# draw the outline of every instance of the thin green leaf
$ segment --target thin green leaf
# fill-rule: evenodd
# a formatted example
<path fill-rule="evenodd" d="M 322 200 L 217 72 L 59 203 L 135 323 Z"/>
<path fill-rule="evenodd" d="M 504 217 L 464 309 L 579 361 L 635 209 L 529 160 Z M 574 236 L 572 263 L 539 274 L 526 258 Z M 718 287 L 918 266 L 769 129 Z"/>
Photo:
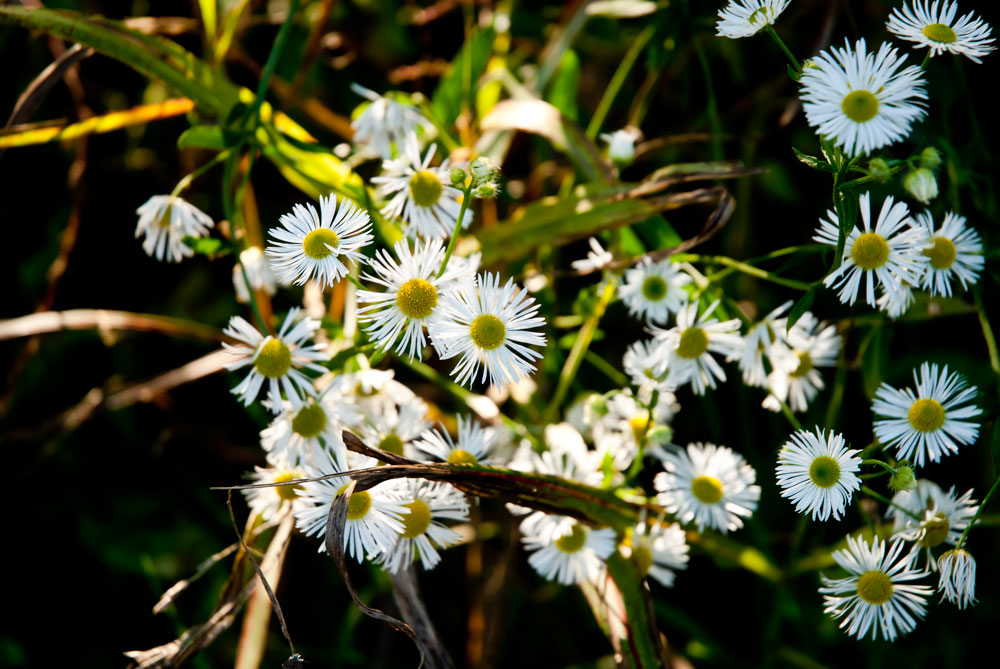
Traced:
<path fill-rule="evenodd" d="M 816 288 L 812 287 L 804 295 L 797 300 L 791 309 L 787 317 L 786 325 L 787 329 L 793 327 L 798 320 L 810 309 L 815 299 L 816 293 Z"/>
<path fill-rule="evenodd" d="M 799 161 L 813 169 L 827 173 L 836 174 L 838 169 L 821 159 L 804 153 L 798 150 L 793 147 L 792 149 Z"/>

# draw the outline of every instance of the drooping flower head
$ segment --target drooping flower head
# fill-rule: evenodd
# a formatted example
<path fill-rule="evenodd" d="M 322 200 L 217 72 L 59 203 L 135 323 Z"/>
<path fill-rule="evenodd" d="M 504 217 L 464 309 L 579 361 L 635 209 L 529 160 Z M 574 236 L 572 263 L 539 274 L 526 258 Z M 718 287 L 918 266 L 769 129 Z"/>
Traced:
<path fill-rule="evenodd" d="M 420 126 L 426 127 L 430 125 L 415 107 L 401 102 L 389 96 L 381 96 L 374 92 L 357 84 L 351 84 L 351 90 L 370 101 L 358 117 L 352 121 L 351 127 L 354 131 L 353 141 L 357 144 L 369 147 L 381 156 L 384 161 L 392 158 L 392 148 L 394 143 L 397 151 L 401 151 L 407 136 L 414 132 Z"/>
<path fill-rule="evenodd" d="M 791 0 L 730 0 L 726 6 L 718 11 L 717 35 L 734 39 L 752 36 L 768 25 L 772 25 L 789 4 Z"/>
<path fill-rule="evenodd" d="M 180 197 L 172 197 L 168 195 L 158 195 L 152 197 L 137 209 L 139 219 L 135 232 L 135 237 L 145 236 L 142 245 L 146 254 L 161 261 L 180 262 L 183 258 L 192 256 L 195 251 L 182 241 L 186 237 L 199 238 L 205 236 L 214 225 L 212 218 Z"/>

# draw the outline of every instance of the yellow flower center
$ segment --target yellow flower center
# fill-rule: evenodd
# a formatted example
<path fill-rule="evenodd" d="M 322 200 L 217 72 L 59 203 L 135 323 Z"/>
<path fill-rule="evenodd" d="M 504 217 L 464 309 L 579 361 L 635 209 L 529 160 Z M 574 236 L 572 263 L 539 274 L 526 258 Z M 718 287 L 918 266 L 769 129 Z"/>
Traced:
<path fill-rule="evenodd" d="M 641 577 L 646 577 L 653 563 L 653 558 L 651 550 L 647 546 L 641 545 L 632 548 L 632 560 L 636 567 Z"/>
<path fill-rule="evenodd" d="M 805 376 L 813 369 L 813 365 L 810 354 L 806 351 L 797 353 L 799 361 L 797 367 L 788 375 L 793 378 L 801 378 Z"/>
<path fill-rule="evenodd" d="M 648 412 L 633 417 L 629 422 L 633 433 L 634 439 L 637 444 L 641 444 L 649 428 L 653 426 L 650 423 Z"/>
<path fill-rule="evenodd" d="M 696 499 L 705 504 L 716 504 L 723 498 L 723 488 L 721 482 L 717 478 L 703 475 L 694 479 L 691 486 L 691 491 Z"/>
<path fill-rule="evenodd" d="M 948 44 L 953 43 L 957 40 L 957 35 L 951 27 L 945 24 L 938 23 L 928 25 L 922 29 L 923 35 L 935 42 Z"/>
<path fill-rule="evenodd" d="M 916 400 L 908 412 L 908 419 L 912 427 L 920 432 L 933 432 L 941 428 L 945 420 L 945 412 L 943 407 L 939 401 L 930 398 Z"/>
<path fill-rule="evenodd" d="M 312 438 L 317 436 L 325 429 L 327 422 L 327 418 L 325 412 L 319 404 L 307 405 L 300 409 L 292 421 L 292 428 L 294 432 L 306 438 Z"/>
<path fill-rule="evenodd" d="M 468 465 L 477 465 L 478 461 L 477 458 L 467 451 L 460 449 L 455 449 L 449 455 L 447 461 L 448 464 Z"/>
<path fill-rule="evenodd" d="M 948 518 L 942 514 L 937 514 L 931 519 L 926 521 L 922 524 L 923 536 L 919 542 L 922 547 L 933 547 L 937 546 L 946 540 L 950 531 L 950 524 Z"/>
<path fill-rule="evenodd" d="M 857 592 L 858 596 L 864 601 L 870 604 L 877 605 L 883 604 L 891 599 L 893 592 L 893 585 L 891 579 L 883 572 L 876 570 L 864 572 L 858 579 Z"/>
<path fill-rule="evenodd" d="M 957 257 L 957 251 L 953 242 L 945 237 L 936 236 L 932 246 L 924 250 L 924 255 L 928 257 L 932 266 L 936 269 L 946 269 L 952 266 Z"/>
<path fill-rule="evenodd" d="M 291 366 L 291 352 L 287 345 L 277 339 L 271 338 L 262 345 L 254 361 L 255 369 L 262 375 L 268 378 L 276 378 L 285 375 Z"/>
<path fill-rule="evenodd" d="M 877 97 L 869 91 L 865 90 L 856 90 L 848 94 L 844 99 L 842 103 L 842 110 L 850 119 L 856 122 L 861 123 L 868 121 L 877 115 L 879 107 L 879 102 Z"/>
<path fill-rule="evenodd" d="M 496 316 L 489 314 L 482 314 L 474 319 L 470 327 L 470 336 L 473 342 L 478 348 L 486 350 L 494 350 L 503 344 L 505 340 L 506 328 L 503 322 Z"/>
<path fill-rule="evenodd" d="M 421 536 L 426 531 L 430 524 L 431 520 L 431 512 L 429 506 L 423 501 L 418 499 L 406 505 L 411 510 L 408 514 L 404 516 L 402 520 L 404 527 L 400 537 L 411 539 Z"/>
<path fill-rule="evenodd" d="M 157 222 L 158 226 L 162 228 L 169 228 L 171 224 L 172 216 L 171 217 L 172 209 L 172 205 L 168 205 L 163 211 L 160 217 Z"/>
<path fill-rule="evenodd" d="M 700 328 L 693 327 L 687 329 L 682 332 L 677 352 L 680 357 L 687 359 L 695 359 L 702 355 L 708 348 L 709 341 L 706 333 Z"/>
<path fill-rule="evenodd" d="M 657 302 L 663 299 L 667 292 L 667 285 L 663 278 L 659 276 L 653 275 L 646 278 L 642 285 L 642 293 L 645 298 L 652 302 Z"/>
<path fill-rule="evenodd" d="M 565 553 L 576 553 L 584 547 L 586 540 L 586 530 L 579 524 L 575 524 L 571 533 L 563 536 L 556 540 L 555 544 L 558 549 Z"/>
<path fill-rule="evenodd" d="M 884 265 L 888 259 L 889 253 L 889 246 L 882 236 L 871 232 L 861 234 L 855 241 L 851 250 L 851 257 L 855 264 L 863 270 L 870 271 L 878 268 Z"/>
<path fill-rule="evenodd" d="M 436 288 L 429 282 L 423 279 L 410 279 L 399 288 L 396 300 L 397 306 L 404 315 L 416 319 L 423 319 L 430 315 L 438 301 L 438 294 Z"/>
<path fill-rule="evenodd" d="M 352 494 L 348 504 L 347 516 L 347 520 L 357 520 L 366 516 L 371 507 L 371 497 L 369 491 L 357 491 Z M 345 484 L 337 492 L 338 497 L 345 491 L 349 484 Z"/>
<path fill-rule="evenodd" d="M 339 238 L 336 233 L 327 228 L 319 228 L 307 234 L 303 241 L 303 251 L 309 257 L 315 259 L 321 259 L 326 257 L 333 253 L 332 249 L 339 247 Z"/>
<path fill-rule="evenodd" d="M 840 467 L 837 461 L 831 457 L 827 456 L 819 456 L 813 460 L 809 470 L 809 474 L 810 478 L 815 485 L 824 489 L 832 487 L 839 481 L 840 475 Z"/>
<path fill-rule="evenodd" d="M 393 433 L 386 436 L 379 442 L 378 447 L 380 450 L 397 455 L 403 455 L 404 449 L 403 440 L 397 435 Z"/>
<path fill-rule="evenodd" d="M 409 189 L 414 203 L 422 207 L 429 207 L 435 204 L 439 201 L 443 191 L 443 187 L 439 179 L 433 172 L 426 170 L 422 170 L 415 173 L 409 180 Z"/>
<path fill-rule="evenodd" d="M 297 491 L 304 489 L 302 485 L 297 484 L 295 485 L 283 485 L 277 486 L 273 489 L 282 500 L 291 501 L 297 497 Z M 294 472 L 284 472 L 273 479 L 272 483 L 286 483 L 300 477 Z"/>

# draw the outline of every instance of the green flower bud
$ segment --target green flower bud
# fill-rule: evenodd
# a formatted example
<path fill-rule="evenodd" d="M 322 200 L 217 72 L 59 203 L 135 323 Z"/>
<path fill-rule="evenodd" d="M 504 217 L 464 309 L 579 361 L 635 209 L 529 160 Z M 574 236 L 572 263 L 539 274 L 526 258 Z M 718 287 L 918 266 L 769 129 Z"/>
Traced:
<path fill-rule="evenodd" d="M 938 195 L 938 188 L 936 180 L 932 171 L 924 166 L 911 171 L 905 178 L 903 184 L 905 189 L 917 200 L 923 204 L 927 204 Z"/>
<path fill-rule="evenodd" d="M 897 468 L 895 472 L 891 477 L 889 482 L 890 488 L 896 492 L 910 490 L 916 487 L 916 477 L 913 468 L 907 465 L 902 465 Z"/>
<path fill-rule="evenodd" d="M 881 158 L 874 158 L 869 163 L 869 174 L 878 181 L 883 184 L 888 182 L 891 177 L 891 171 L 887 161 Z"/>
<path fill-rule="evenodd" d="M 496 197 L 500 189 L 499 185 L 495 182 L 485 182 L 473 189 L 472 194 L 474 197 L 482 199 L 491 199 Z"/>
<path fill-rule="evenodd" d="M 467 173 L 464 169 L 457 167 L 451 169 L 449 176 L 451 185 L 453 186 L 460 187 L 464 186 L 467 177 Z"/>
<path fill-rule="evenodd" d="M 932 169 L 938 167 L 943 162 L 939 151 L 933 147 L 927 147 L 922 152 L 920 156 L 920 163 L 921 167 Z"/>
<path fill-rule="evenodd" d="M 647 446 L 662 446 L 671 443 L 673 435 L 671 428 L 665 425 L 655 425 L 646 432 L 646 442 Z"/>
<path fill-rule="evenodd" d="M 499 167 L 495 161 L 488 157 L 480 156 L 471 163 L 470 167 L 473 183 L 473 187 L 477 187 L 491 183 L 495 184 L 499 180 L 501 172 Z"/>

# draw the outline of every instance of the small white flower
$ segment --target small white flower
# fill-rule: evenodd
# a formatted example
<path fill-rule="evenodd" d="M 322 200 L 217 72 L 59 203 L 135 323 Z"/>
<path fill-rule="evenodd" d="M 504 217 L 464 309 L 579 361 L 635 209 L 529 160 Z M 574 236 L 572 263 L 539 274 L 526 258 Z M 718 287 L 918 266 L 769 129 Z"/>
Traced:
<path fill-rule="evenodd" d="M 790 309 L 792 305 L 792 301 L 787 301 L 769 313 L 761 320 L 751 325 L 747 333 L 742 336 L 742 349 L 730 355 L 729 360 L 737 359 L 745 384 L 754 387 L 766 387 L 767 373 L 764 366 L 764 357 L 773 358 L 772 350 L 779 337 L 776 327 L 779 317 Z"/>
<path fill-rule="evenodd" d="M 958 548 L 945 552 L 938 561 L 940 571 L 938 589 L 942 594 L 942 600 L 947 599 L 962 609 L 969 605 L 975 605 L 976 601 L 975 595 L 976 563 L 974 558 L 964 549 Z"/>
<path fill-rule="evenodd" d="M 291 504 L 293 510 L 307 509 L 309 505 L 298 496 L 302 489 L 301 484 L 246 489 L 242 491 L 246 498 L 248 505 L 253 512 L 260 515 L 262 520 L 266 522 L 274 518 L 284 504 Z M 253 484 L 270 483 L 286 483 L 294 480 L 317 477 L 319 472 L 307 466 L 291 467 L 286 462 L 264 468 L 255 466 L 255 472 L 248 477 Z"/>
<path fill-rule="evenodd" d="M 394 248 L 398 261 L 382 248 L 369 263 L 375 273 L 363 275 L 364 280 L 383 286 L 386 290 L 382 292 L 359 290 L 357 296 L 359 303 L 367 305 L 359 309 L 359 320 L 371 322 L 364 328 L 377 347 L 384 350 L 394 346 L 397 353 L 421 359 L 426 340 L 423 328 L 439 316 L 441 297 L 456 281 L 472 280 L 472 273 L 466 273 L 462 264 L 451 264 L 444 275 L 437 277 L 445 254 L 443 243 L 437 239 L 417 243 L 412 252 L 406 239 L 397 241 Z"/>
<path fill-rule="evenodd" d="M 461 535 L 448 527 L 442 521 L 447 520 L 465 522 L 469 520 L 469 506 L 464 495 L 450 485 L 411 479 L 406 481 L 401 492 L 405 499 L 413 500 L 406 503 L 409 512 L 402 517 L 403 528 L 394 547 L 380 556 L 378 562 L 388 571 L 394 574 L 410 565 L 418 555 L 424 569 L 432 569 L 440 562 L 441 556 L 437 551 L 453 545 L 461 539 Z"/>
<path fill-rule="evenodd" d="M 320 326 L 320 322 L 307 317 L 299 318 L 301 309 L 293 308 L 288 313 L 277 335 L 263 335 L 242 317 L 232 317 L 224 333 L 243 343 L 239 345 L 223 344 L 224 349 L 236 356 L 240 356 L 239 360 L 225 366 L 229 372 L 252 364 L 251 372 L 231 392 L 240 396 L 246 407 L 256 399 L 262 386 L 267 382 L 269 395 L 272 399 L 272 412 L 281 411 L 279 399 L 283 389 L 290 404 L 297 409 L 303 407 L 303 397 L 314 395 L 315 391 L 312 382 L 300 369 L 305 368 L 322 374 L 329 371 L 315 362 L 329 360 L 330 356 L 322 350 L 326 347 L 321 344 L 304 345 L 305 341 L 313 337 Z"/>
<path fill-rule="evenodd" d="M 790 0 L 731 0 L 726 7 L 718 11 L 717 35 L 734 39 L 752 36 L 768 25 L 773 25 L 777 18 L 789 6 Z"/>
<path fill-rule="evenodd" d="M 647 255 L 638 265 L 627 270 L 625 274 L 625 283 L 619 287 L 619 296 L 628 308 L 629 314 L 639 318 L 644 318 L 650 322 L 662 324 L 666 323 L 671 313 L 679 310 L 687 299 L 687 294 L 683 287 L 691 282 L 691 278 L 668 259 L 654 263 Z"/>
<path fill-rule="evenodd" d="M 406 138 L 405 149 L 397 159 L 383 161 L 383 175 L 371 179 L 372 183 L 378 184 L 377 193 L 380 198 L 389 200 L 381 210 L 383 216 L 403 219 L 406 223 L 406 233 L 411 237 L 449 238 L 453 233 L 461 207 L 460 199 L 462 192 L 450 184 L 450 163 L 446 158 L 439 167 L 429 166 L 437 147 L 431 143 L 422 159 L 416 136 L 412 134 Z M 471 210 L 467 209 L 462 222 L 463 229 L 472 222 Z"/>
<path fill-rule="evenodd" d="M 971 12 L 955 20 L 958 8 L 957 3 L 951 0 L 929 2 L 929 0 L 912 0 L 911 4 L 893 10 L 887 23 L 888 30 L 904 40 L 916 43 L 917 47 L 926 47 L 930 49 L 930 56 L 936 56 L 946 52 L 963 55 L 977 63 L 981 63 L 980 56 L 986 55 L 997 47 L 992 46 L 991 27 Z"/>
<path fill-rule="evenodd" d="M 422 400 L 415 398 L 403 405 L 387 402 L 378 415 L 370 415 L 361 428 L 361 436 L 365 442 L 373 448 L 409 458 L 415 458 L 414 448 L 411 443 L 431 428 L 431 424 L 427 419 L 429 409 Z"/>
<path fill-rule="evenodd" d="M 360 264 L 364 262 L 363 248 L 372 242 L 372 225 L 368 215 L 345 197 L 338 204 L 336 195 L 320 196 L 320 209 L 318 213 L 312 203 L 294 205 L 292 213 L 281 215 L 280 226 L 269 231 L 272 242 L 265 251 L 279 280 L 300 286 L 313 278 L 324 288 L 335 284 L 349 272 L 345 262 L 352 261 Z"/>
<path fill-rule="evenodd" d="M 852 229 L 846 238 L 841 265 L 826 277 L 824 284 L 829 287 L 840 288 L 839 297 L 842 303 L 855 304 L 863 280 L 866 287 L 866 302 L 874 308 L 876 281 L 891 293 L 901 292 L 901 282 L 918 285 L 928 258 L 922 254 L 923 236 L 919 229 L 913 228 L 908 208 L 904 202 L 895 202 L 890 195 L 884 202 L 873 230 L 871 224 L 870 198 L 868 192 L 859 197 L 859 207 L 864 230 Z M 828 211 L 829 220 L 821 220 L 813 239 L 818 242 L 837 246 L 840 221 L 834 212 Z"/>
<path fill-rule="evenodd" d="M 357 84 L 352 84 L 350 89 L 371 102 L 351 124 L 354 133 L 353 140 L 356 144 L 368 146 L 380 155 L 383 160 L 392 158 L 392 143 L 396 145 L 397 150 L 401 150 L 406 138 L 419 127 L 429 127 L 429 123 L 414 106 L 401 103 L 388 97 L 383 97 L 372 91 Z"/>
<path fill-rule="evenodd" d="M 917 100 L 925 98 L 923 71 L 918 65 L 899 70 L 907 57 L 897 55 L 897 50 L 883 43 L 876 54 L 867 53 L 865 41 L 860 39 L 852 50 L 849 43 L 842 49 L 834 47 L 807 62 L 802 72 L 800 95 L 808 123 L 816 129 L 819 135 L 828 139 L 852 156 L 870 152 L 903 139 L 909 135 L 912 124 L 925 115 L 924 105 Z"/>
<path fill-rule="evenodd" d="M 877 300 L 877 306 L 879 310 L 885 312 L 890 318 L 895 319 L 899 318 L 905 314 L 913 304 L 915 299 L 912 286 L 896 277 L 892 285 L 898 285 L 901 289 L 895 292 L 888 290 L 884 287 L 880 287 L 881 294 Z M 926 268 L 923 277 L 926 281 Z"/>
<path fill-rule="evenodd" d="M 778 454 L 777 480 L 782 495 L 794 503 L 796 512 L 803 513 L 810 512 L 813 520 L 840 519 L 855 492 L 860 488 L 861 481 L 856 474 L 860 469 L 861 461 L 858 450 L 848 450 L 844 438 L 833 432 L 828 435 L 817 427 L 815 434 L 802 430 L 794 432 Z"/>
<path fill-rule="evenodd" d="M 967 419 L 980 415 L 981 410 L 970 403 L 976 396 L 978 390 L 957 373 L 949 373 L 946 365 L 939 371 L 938 365 L 925 362 L 913 374 L 917 390 L 915 394 L 910 388 L 900 391 L 884 383 L 877 389 L 872 411 L 881 418 L 875 421 L 875 436 L 886 447 L 895 446 L 897 459 L 910 461 L 920 468 L 926 461 L 937 462 L 942 456 L 958 452 L 958 446 L 974 443 L 978 437 L 979 425 Z"/>
<path fill-rule="evenodd" d="M 686 542 L 686 534 L 678 524 L 664 525 L 660 522 L 650 524 L 646 522 L 643 513 L 638 524 L 633 529 L 629 545 L 622 545 L 621 551 L 625 557 L 631 559 L 639 571 L 641 577 L 652 577 L 666 587 L 671 587 L 675 579 L 674 571 L 687 568 L 689 546 Z"/>
<path fill-rule="evenodd" d="M 923 167 L 910 171 L 903 180 L 903 185 L 913 198 L 925 205 L 938 196 L 938 188 L 937 181 L 931 169 Z"/>
<path fill-rule="evenodd" d="M 638 454 L 640 445 L 647 441 L 648 434 L 655 428 L 666 425 L 675 413 L 676 399 L 672 393 L 666 392 L 659 394 L 657 403 L 651 410 L 647 408 L 652 397 L 636 398 L 629 389 L 617 392 L 606 398 L 606 413 L 594 423 L 592 429 L 593 439 L 601 460 L 606 454 L 612 457 L 615 468 L 621 472 L 626 470 Z"/>
<path fill-rule="evenodd" d="M 894 505 L 887 510 L 886 517 L 894 520 L 894 535 L 909 541 L 916 542 L 920 547 L 930 549 L 943 544 L 955 547 L 963 532 L 968 526 L 978 509 L 978 505 L 973 498 L 971 489 L 958 497 L 953 486 L 946 494 L 938 485 L 927 479 L 919 479 L 913 489 L 899 492 L 892 499 Z M 937 568 L 932 555 L 930 562 L 931 569 Z"/>
<path fill-rule="evenodd" d="M 515 286 L 511 278 L 501 287 L 499 274 L 487 273 L 478 275 L 475 281 L 462 282 L 453 292 L 444 297 L 442 317 L 429 324 L 431 338 L 441 359 L 460 358 L 452 372 L 459 384 L 472 384 L 481 368 L 480 383 L 490 380 L 490 385 L 501 386 L 512 384 L 531 374 L 535 370 L 534 361 L 542 358 L 542 354 L 528 346 L 545 346 L 545 336 L 533 330 L 543 327 L 546 321 L 537 315 L 539 306 L 535 299 Z"/>
<path fill-rule="evenodd" d="M 480 465 L 490 465 L 496 463 L 491 452 L 498 438 L 496 428 L 484 427 L 470 417 L 457 416 L 458 440 L 454 442 L 447 430 L 428 430 L 413 444 L 416 448 L 426 454 L 431 462 L 445 462 L 449 464 Z"/>
<path fill-rule="evenodd" d="M 721 322 L 711 316 L 719 304 L 716 300 L 699 315 L 697 302 L 684 305 L 677 313 L 676 326 L 666 331 L 655 327 L 650 330 L 657 340 L 661 341 L 667 354 L 663 359 L 661 368 L 657 370 L 658 374 L 666 373 L 665 383 L 674 388 L 690 382 L 694 393 L 703 395 L 707 388 L 716 388 L 716 380 L 725 381 L 727 375 L 711 353 L 728 356 L 733 354 L 743 346 L 739 334 L 740 322 L 737 318 Z"/>
<path fill-rule="evenodd" d="M 603 566 L 603 562 L 615 549 L 615 531 L 608 528 L 594 529 L 574 520 L 569 520 L 566 533 L 551 538 L 534 535 L 522 524 L 521 531 L 526 550 L 533 552 L 528 561 L 538 573 L 548 580 L 554 580 L 565 585 L 578 584 L 595 581 Z"/>
<path fill-rule="evenodd" d="M 985 263 L 981 238 L 975 229 L 966 227 L 966 218 L 951 212 L 946 214 L 940 228 L 936 229 L 933 216 L 926 211 L 915 216 L 916 224 L 925 232 L 924 245 L 924 253 L 929 259 L 921 287 L 929 291 L 932 296 L 938 295 L 951 296 L 951 278 L 956 277 L 962 285 L 963 290 L 976 283 Z"/>
<path fill-rule="evenodd" d="M 595 237 L 590 237 L 588 241 L 590 248 L 585 259 L 577 260 L 571 262 L 571 266 L 574 270 L 584 273 L 599 270 L 610 264 L 613 260 L 613 254 L 605 250 L 600 243 Z"/>
<path fill-rule="evenodd" d="M 135 237 L 145 236 L 141 246 L 148 255 L 161 261 L 180 262 L 183 258 L 192 256 L 195 252 L 182 241 L 186 237 L 198 238 L 205 236 L 215 224 L 211 217 L 181 198 L 167 195 L 153 196 L 137 209 L 139 219 L 135 232 Z"/>
<path fill-rule="evenodd" d="M 876 639 L 880 633 L 885 640 L 892 641 L 900 634 L 912 631 L 925 613 L 926 599 L 932 592 L 931 588 L 921 585 L 911 585 L 907 582 L 925 577 L 927 572 L 917 570 L 914 565 L 915 552 L 900 556 L 905 544 L 902 540 L 895 540 L 889 545 L 875 537 L 870 547 L 863 539 L 849 536 L 846 549 L 833 552 L 834 560 L 851 575 L 845 578 L 835 579 L 822 576 L 825 611 L 835 618 L 844 618 L 840 625 L 850 635 L 862 639 L 871 629 L 871 638 Z"/>
<path fill-rule="evenodd" d="M 654 485 L 659 494 L 657 500 L 683 524 L 694 523 L 700 532 L 707 526 L 725 533 L 736 530 L 743 526 L 743 519 L 751 516 L 756 508 L 761 494 L 760 486 L 754 485 L 755 471 L 743 458 L 727 447 L 708 444 L 689 444 L 686 450 L 675 453 L 667 453 L 664 458 L 664 471 L 655 476 Z"/>
<path fill-rule="evenodd" d="M 286 462 L 292 467 L 315 463 L 320 452 L 328 448 L 338 471 L 346 470 L 346 448 L 342 439 L 343 430 L 351 427 L 360 420 L 360 413 L 347 396 L 339 392 L 335 384 L 329 384 L 311 401 L 307 398 L 300 407 L 296 407 L 290 402 L 284 400 L 276 410 L 282 411 L 260 434 L 261 445 L 267 454 L 268 463 Z M 279 401 L 272 396 L 267 402 L 273 404 Z"/>
<path fill-rule="evenodd" d="M 627 129 L 620 129 L 610 133 L 603 133 L 598 136 L 608 144 L 608 157 L 615 163 L 621 165 L 627 165 L 633 161 L 635 153 L 635 142 L 637 138 L 635 132 Z"/>
<path fill-rule="evenodd" d="M 836 366 L 843 339 L 836 333 L 836 326 L 819 322 L 811 312 L 805 312 L 791 329 L 786 328 L 787 319 L 776 320 L 774 326 L 779 335 L 779 340 L 772 348 L 770 358 L 774 368 L 767 378 L 767 387 L 770 393 L 761 404 L 764 408 L 776 412 L 781 410 L 779 400 L 788 404 L 792 411 L 803 412 L 825 385 L 819 368 Z"/>
<path fill-rule="evenodd" d="M 368 490 L 354 492 L 348 503 L 344 532 L 344 552 L 361 562 L 366 554 L 371 559 L 377 558 L 381 553 L 391 551 L 404 529 L 403 519 L 409 511 L 399 483 L 393 481 L 377 485 Z M 333 502 L 348 486 L 351 480 L 347 477 L 335 477 L 301 484 L 300 498 L 310 506 L 295 511 L 296 525 L 305 535 L 321 538 L 325 536 L 327 519 Z M 371 468 L 379 464 L 373 459 L 351 453 L 351 469 Z M 316 467 L 325 475 L 336 471 L 330 462 L 327 467 Z M 321 542 L 319 552 L 325 552 L 325 542 Z"/>
<path fill-rule="evenodd" d="M 252 300 L 247 286 L 247 280 L 254 291 L 262 291 L 269 295 L 274 295 L 276 291 L 276 282 L 263 252 L 258 246 L 249 246 L 240 253 L 240 262 L 233 268 L 233 283 L 238 303 L 248 303 Z"/>
<path fill-rule="evenodd" d="M 633 384 L 641 389 L 655 389 L 661 392 L 668 392 L 673 389 L 665 382 L 665 372 L 656 373 L 664 368 L 665 360 L 669 355 L 660 341 L 652 339 L 643 341 L 639 340 L 629 346 L 623 358 L 623 367 Z"/>

